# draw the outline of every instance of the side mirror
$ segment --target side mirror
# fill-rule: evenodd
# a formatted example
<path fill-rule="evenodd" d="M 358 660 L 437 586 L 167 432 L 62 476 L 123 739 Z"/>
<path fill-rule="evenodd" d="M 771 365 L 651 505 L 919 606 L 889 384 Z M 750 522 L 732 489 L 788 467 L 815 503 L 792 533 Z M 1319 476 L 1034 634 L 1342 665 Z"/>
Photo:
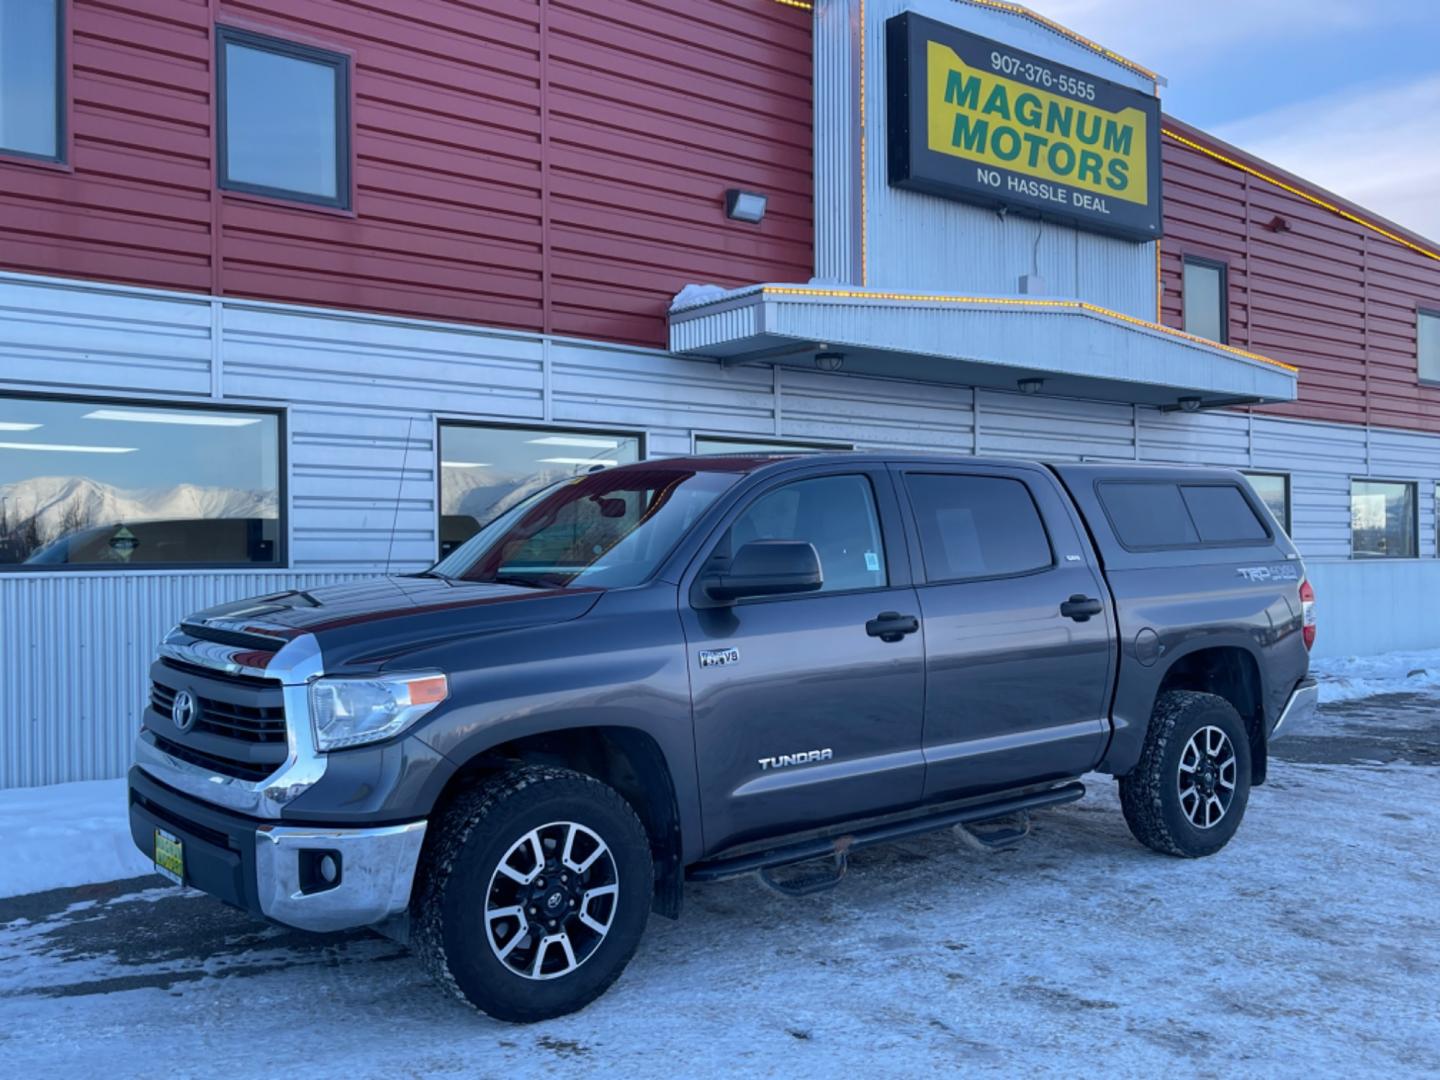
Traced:
<path fill-rule="evenodd" d="M 716 601 L 727 604 L 743 598 L 781 595 L 812 592 L 822 587 L 823 579 L 819 558 L 813 545 L 805 541 L 777 540 L 760 540 L 746 543 L 735 553 L 726 569 L 707 578 L 703 585 L 706 595 Z"/>

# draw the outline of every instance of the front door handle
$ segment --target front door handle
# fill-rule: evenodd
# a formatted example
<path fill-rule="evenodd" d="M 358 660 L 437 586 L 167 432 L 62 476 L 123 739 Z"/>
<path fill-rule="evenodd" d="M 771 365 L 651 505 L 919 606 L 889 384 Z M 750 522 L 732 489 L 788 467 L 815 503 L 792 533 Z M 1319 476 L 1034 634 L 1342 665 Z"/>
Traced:
<path fill-rule="evenodd" d="M 904 636 L 916 632 L 919 628 L 919 619 L 913 615 L 905 615 L 893 611 L 881 613 L 864 625 L 869 636 L 880 638 L 882 641 L 892 643 L 901 641 Z"/>
<path fill-rule="evenodd" d="M 1086 597 L 1082 594 L 1075 594 L 1060 605 L 1060 614 L 1077 622 L 1083 622 L 1088 621 L 1090 617 L 1100 614 L 1103 610 L 1102 602 L 1098 599 Z"/>

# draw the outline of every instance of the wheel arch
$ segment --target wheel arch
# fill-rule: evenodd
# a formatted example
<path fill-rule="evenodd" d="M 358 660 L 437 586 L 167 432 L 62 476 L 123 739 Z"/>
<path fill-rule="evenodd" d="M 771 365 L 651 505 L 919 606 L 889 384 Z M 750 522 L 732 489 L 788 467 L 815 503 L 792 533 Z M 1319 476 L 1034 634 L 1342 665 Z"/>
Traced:
<path fill-rule="evenodd" d="M 1169 691 L 1187 690 L 1213 694 L 1227 700 L 1236 710 L 1246 727 L 1251 753 L 1251 784 L 1257 786 L 1264 783 L 1268 769 L 1265 709 L 1266 696 L 1263 672 L 1259 659 L 1251 649 L 1239 644 L 1204 644 L 1173 657 L 1160 679 L 1155 695 L 1156 700 Z"/>
<path fill-rule="evenodd" d="M 673 918 L 679 917 L 683 893 L 683 853 L 681 816 L 675 782 L 663 749 L 651 734 L 636 727 L 598 724 L 531 733 L 500 742 L 470 756 L 450 777 L 435 804 L 433 815 L 438 820 L 460 794 L 482 779 L 518 765 L 549 765 L 570 769 L 591 776 L 615 789 L 634 808 L 650 839 L 655 875 L 654 912 Z"/>

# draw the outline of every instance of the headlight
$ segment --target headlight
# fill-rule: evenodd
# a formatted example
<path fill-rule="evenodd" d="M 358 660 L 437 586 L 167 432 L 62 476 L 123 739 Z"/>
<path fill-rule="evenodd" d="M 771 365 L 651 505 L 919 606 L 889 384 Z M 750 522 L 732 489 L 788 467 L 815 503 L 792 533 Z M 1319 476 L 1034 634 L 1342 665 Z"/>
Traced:
<path fill-rule="evenodd" d="M 448 681 L 443 673 L 413 673 L 355 678 L 320 678 L 310 684 L 310 706 L 317 749 L 325 751 L 382 740 L 398 734 L 445 700 L 448 695 Z"/>

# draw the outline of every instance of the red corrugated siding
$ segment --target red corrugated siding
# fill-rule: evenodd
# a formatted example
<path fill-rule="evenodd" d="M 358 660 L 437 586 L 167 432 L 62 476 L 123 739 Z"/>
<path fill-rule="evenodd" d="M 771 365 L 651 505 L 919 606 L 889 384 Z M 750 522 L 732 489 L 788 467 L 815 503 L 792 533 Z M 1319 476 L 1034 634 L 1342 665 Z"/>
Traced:
<path fill-rule="evenodd" d="M 0 159 L 0 264 L 8 269 L 326 305 L 662 345 L 668 299 L 685 283 L 807 279 L 812 267 L 810 15 L 772 0 L 707 0 L 679 5 L 622 0 L 289 0 L 72 0 L 73 170 L 65 171 Z M 213 191 L 211 137 L 211 19 L 353 54 L 355 213 L 348 215 Z M 770 211 L 759 227 L 726 221 L 721 208 L 724 189 L 735 185 L 769 193 Z"/>
<path fill-rule="evenodd" d="M 1230 342 L 1301 367 L 1299 401 L 1260 410 L 1311 419 L 1374 424 L 1440 432 L 1440 388 L 1419 385 L 1416 307 L 1440 308 L 1440 263 L 1279 187 L 1166 137 L 1163 143 L 1165 238 L 1162 244 L 1162 319 L 1171 326 L 1182 326 L 1181 263 L 1186 253 L 1224 260 L 1229 268 Z M 1236 157 L 1232 149 L 1216 145 L 1211 148 L 1271 176 L 1291 181 L 1263 162 Z M 1210 145 L 1203 134 L 1167 118 L 1165 126 L 1202 145 Z M 1288 231 L 1273 231 L 1266 226 L 1278 216 L 1290 225 Z M 1332 195 L 1313 193 L 1338 206 Z"/>

